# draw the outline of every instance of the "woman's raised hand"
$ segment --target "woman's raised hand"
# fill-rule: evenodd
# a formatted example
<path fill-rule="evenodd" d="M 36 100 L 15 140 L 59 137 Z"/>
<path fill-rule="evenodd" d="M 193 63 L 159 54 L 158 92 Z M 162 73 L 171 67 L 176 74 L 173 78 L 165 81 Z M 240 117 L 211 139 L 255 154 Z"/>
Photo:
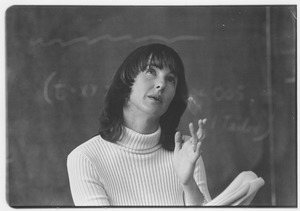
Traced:
<path fill-rule="evenodd" d="M 173 161 L 174 168 L 177 175 L 182 185 L 187 185 L 192 182 L 195 165 L 197 161 L 201 154 L 201 146 L 202 142 L 206 136 L 205 127 L 206 119 L 200 119 L 198 122 L 198 129 L 196 133 L 194 126 L 191 122 L 189 126 L 191 137 L 187 136 L 181 136 L 180 132 L 176 132 L 175 137 L 175 145 Z"/>

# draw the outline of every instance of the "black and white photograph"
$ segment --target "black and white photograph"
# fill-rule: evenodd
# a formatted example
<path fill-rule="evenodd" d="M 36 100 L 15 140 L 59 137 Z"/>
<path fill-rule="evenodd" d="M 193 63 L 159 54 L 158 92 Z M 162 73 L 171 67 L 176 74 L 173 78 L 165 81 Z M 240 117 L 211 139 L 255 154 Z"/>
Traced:
<path fill-rule="evenodd" d="M 85 207 L 102 208 L 150 207 L 155 208 L 197 207 L 298 208 L 297 94 L 297 4 L 278 5 L 17 5 L 9 6 L 5 12 L 5 118 L 6 123 L 5 186 L 6 204 L 13 208 L 81 208 Z"/>

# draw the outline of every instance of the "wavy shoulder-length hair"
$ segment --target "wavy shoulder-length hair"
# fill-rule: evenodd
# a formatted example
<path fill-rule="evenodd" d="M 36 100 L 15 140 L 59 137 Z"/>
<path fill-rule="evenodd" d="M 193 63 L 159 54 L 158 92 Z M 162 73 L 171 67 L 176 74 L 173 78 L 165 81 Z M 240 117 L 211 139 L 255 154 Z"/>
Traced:
<path fill-rule="evenodd" d="M 160 117 L 161 135 L 160 143 L 164 149 L 170 151 L 174 150 L 174 135 L 178 126 L 181 117 L 186 108 L 188 94 L 183 62 L 175 50 L 163 44 L 152 44 L 140 47 L 131 52 L 121 65 L 115 74 L 112 82 L 105 98 L 104 103 L 100 117 L 100 126 L 99 133 L 102 137 L 104 139 L 111 142 L 116 142 L 121 138 L 124 125 L 123 114 L 123 108 L 131 93 L 131 88 L 138 74 L 146 70 L 147 66 L 152 65 L 158 66 L 160 68 L 167 67 L 176 74 L 178 80 L 175 95 L 166 112 Z"/>

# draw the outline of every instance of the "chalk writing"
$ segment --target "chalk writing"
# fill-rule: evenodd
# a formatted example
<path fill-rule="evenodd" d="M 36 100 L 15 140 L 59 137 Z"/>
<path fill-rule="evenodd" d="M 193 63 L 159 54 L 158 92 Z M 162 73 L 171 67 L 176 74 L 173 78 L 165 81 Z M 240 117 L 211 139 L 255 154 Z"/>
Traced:
<path fill-rule="evenodd" d="M 46 101 L 47 102 L 50 104 L 52 104 L 53 103 L 49 96 L 49 87 L 50 83 L 55 76 L 56 74 L 56 72 L 54 72 L 50 74 L 45 81 L 44 86 L 44 92 L 43 92 L 44 94 L 44 98 Z"/>
<path fill-rule="evenodd" d="M 132 35 L 124 35 L 116 37 L 114 37 L 108 34 L 104 35 L 102 35 L 98 37 L 91 39 L 90 38 L 85 36 L 76 38 L 70 40 L 64 41 L 62 39 L 56 38 L 49 41 L 45 41 L 41 38 L 39 38 L 35 40 L 30 41 L 30 45 L 33 46 L 39 45 L 44 47 L 48 47 L 57 44 L 63 47 L 69 46 L 77 43 L 84 42 L 88 45 L 92 45 L 96 43 L 101 41 L 106 40 L 113 42 L 117 42 L 126 40 L 130 41 L 134 43 L 144 42 L 150 40 L 156 40 L 164 42 L 169 44 L 181 41 L 191 41 L 204 40 L 204 36 L 200 36 L 184 35 L 173 37 L 174 38 L 169 38 L 159 35 L 150 35 L 138 38 L 133 38 Z"/>
<path fill-rule="evenodd" d="M 213 88 L 210 92 L 205 89 L 196 90 L 192 90 L 192 91 L 188 99 L 188 105 L 187 107 L 190 112 L 195 115 L 202 112 L 203 106 L 205 102 L 208 98 L 216 102 L 227 101 L 235 101 L 239 102 L 244 100 L 244 95 L 243 91 L 245 87 L 242 85 L 238 85 L 237 87 L 233 88 L 225 88 L 221 86 L 217 86 Z"/>
<path fill-rule="evenodd" d="M 74 88 L 66 84 L 58 83 L 59 84 L 54 84 L 54 86 L 53 86 L 55 90 L 55 97 L 56 99 L 61 101 L 66 99 L 66 98 L 68 94 L 68 92 L 73 93 L 77 92 L 76 91 Z"/>
<path fill-rule="evenodd" d="M 57 101 L 66 101 L 70 96 L 75 95 L 80 96 L 84 98 L 90 98 L 94 97 L 97 93 L 98 89 L 98 85 L 91 83 L 80 84 L 75 87 L 63 81 L 57 77 L 57 72 L 52 72 L 46 79 L 44 85 L 44 98 L 47 103 L 52 104 Z M 217 114 L 210 118 L 208 126 L 212 130 L 224 130 L 228 132 L 231 132 L 243 134 L 248 134 L 252 141 L 261 141 L 265 139 L 268 135 L 268 131 L 264 126 L 259 123 L 250 123 L 250 118 L 246 117 L 242 119 L 237 120 L 233 114 L 229 114 L 217 115 Z M 210 98 L 217 102 L 224 101 L 239 101 L 244 100 L 244 96 L 242 91 L 244 87 L 240 85 L 235 89 L 226 89 L 220 86 L 215 87 L 211 92 L 207 92 L 203 89 L 197 92 L 193 92 L 194 94 L 188 98 L 188 109 L 192 114 L 196 115 L 202 112 L 204 105 L 204 98 Z"/>
<path fill-rule="evenodd" d="M 224 89 L 223 87 L 219 86 L 215 87 L 212 93 L 212 96 L 215 101 L 225 101 L 223 100 L 230 101 L 234 100 L 238 101 L 242 101 L 244 99 L 244 95 L 242 91 L 243 91 L 244 87 L 243 85 L 240 85 L 235 88 L 230 88 Z"/>
<path fill-rule="evenodd" d="M 236 119 L 236 115 L 229 113 L 225 114 L 216 114 L 212 117 L 210 117 L 209 126 L 212 130 L 223 130 L 227 132 L 231 132 L 243 134 L 248 134 L 252 141 L 261 141 L 265 139 L 269 134 L 268 130 L 265 125 L 265 122 L 255 122 L 250 123 L 251 118 L 247 116 L 241 119 Z M 192 115 L 197 116 L 203 114 L 204 108 L 207 104 L 208 101 L 218 103 L 222 101 L 229 102 L 240 102 L 246 99 L 245 98 L 243 91 L 245 87 L 243 85 L 239 85 L 235 88 L 226 88 L 219 86 L 214 87 L 210 92 L 204 89 L 196 90 L 192 90 L 191 94 L 188 99 L 188 103 L 187 108 Z M 254 99 L 250 99 L 249 103 L 253 103 Z"/>
<path fill-rule="evenodd" d="M 229 114 L 225 114 L 225 115 L 218 116 L 216 115 L 212 117 L 209 125 L 210 129 L 214 130 L 218 128 L 218 129 L 222 129 L 228 132 L 240 133 L 244 134 L 248 134 L 252 141 L 256 141 L 255 142 L 264 140 L 268 135 L 269 133 L 266 127 L 260 123 L 254 123 L 250 124 L 250 118 L 248 117 L 243 118 L 245 119 L 236 120 L 234 116 L 234 115 Z"/>
<path fill-rule="evenodd" d="M 54 100 L 59 101 L 63 101 L 67 100 L 68 96 L 73 95 L 78 95 L 85 98 L 90 98 L 95 96 L 97 92 L 98 88 L 98 86 L 99 85 L 90 83 L 78 85 L 76 88 L 72 86 L 71 85 L 60 81 L 56 82 L 55 81 L 56 72 L 54 72 L 49 75 L 45 81 L 44 86 L 44 98 L 47 103 L 52 104 Z"/>

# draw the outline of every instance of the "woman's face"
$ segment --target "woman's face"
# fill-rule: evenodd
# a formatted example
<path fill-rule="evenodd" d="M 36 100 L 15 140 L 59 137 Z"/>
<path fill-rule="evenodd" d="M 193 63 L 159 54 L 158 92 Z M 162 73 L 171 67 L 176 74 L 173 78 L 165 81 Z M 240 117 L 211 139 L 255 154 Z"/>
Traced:
<path fill-rule="evenodd" d="M 162 116 L 167 110 L 170 103 L 175 95 L 176 88 L 177 84 L 177 78 L 175 73 L 171 72 L 169 68 L 165 67 L 161 69 L 154 65 L 150 65 L 146 70 L 138 74 L 132 87 L 130 97 L 128 101 L 126 106 L 132 110 L 137 115 L 147 115 L 151 117 L 158 118 Z"/>

